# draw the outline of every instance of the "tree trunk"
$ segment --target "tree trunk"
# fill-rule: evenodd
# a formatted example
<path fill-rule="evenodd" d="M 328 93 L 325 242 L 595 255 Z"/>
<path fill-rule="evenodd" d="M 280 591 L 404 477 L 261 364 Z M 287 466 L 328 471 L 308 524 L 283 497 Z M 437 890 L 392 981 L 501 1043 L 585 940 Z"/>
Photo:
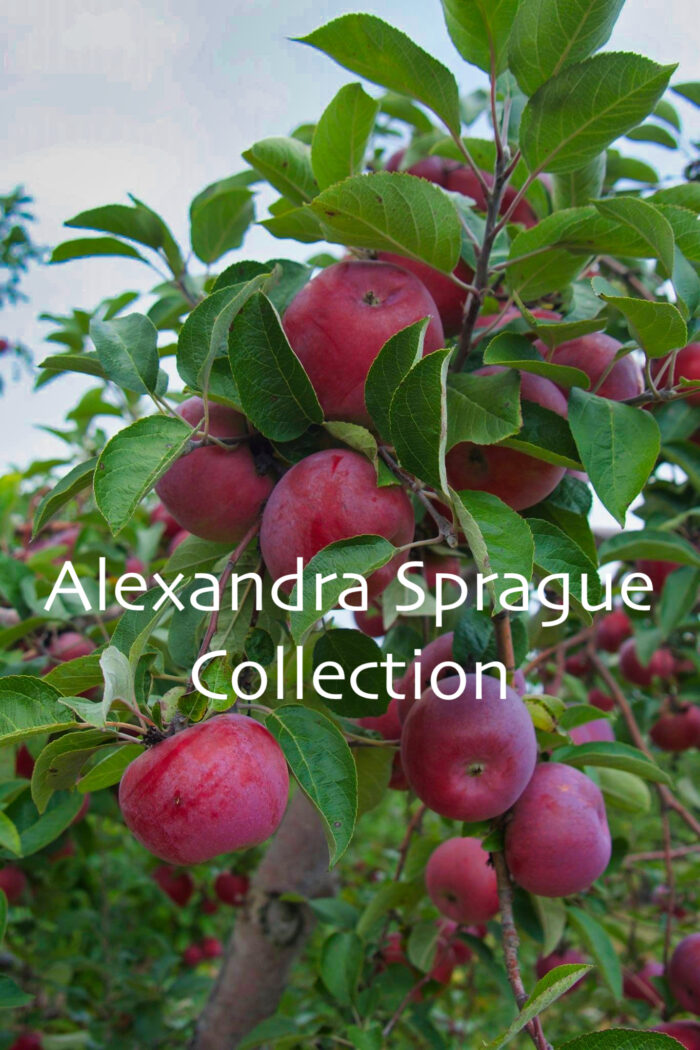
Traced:
<path fill-rule="evenodd" d="M 314 924 L 313 912 L 304 904 L 278 900 L 282 894 L 295 893 L 310 898 L 331 895 L 334 890 L 334 880 L 328 869 L 328 848 L 320 817 L 301 791 L 297 790 L 291 801 L 284 819 L 251 884 L 245 908 L 238 915 L 234 932 L 226 949 L 220 974 L 198 1023 L 190 1050 L 231 1050 L 261 1021 L 274 1013 L 288 981 L 289 970 L 306 943 Z"/>

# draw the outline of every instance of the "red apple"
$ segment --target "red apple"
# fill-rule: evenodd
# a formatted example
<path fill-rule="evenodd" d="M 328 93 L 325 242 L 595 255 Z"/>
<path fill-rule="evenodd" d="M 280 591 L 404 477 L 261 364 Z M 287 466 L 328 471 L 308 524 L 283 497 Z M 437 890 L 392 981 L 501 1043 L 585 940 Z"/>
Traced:
<path fill-rule="evenodd" d="M 478 210 L 486 211 L 486 198 L 478 178 L 474 171 L 469 166 L 460 166 L 448 172 L 446 184 L 446 188 L 451 191 L 460 193 L 473 199 Z M 523 225 L 528 228 L 536 225 L 538 220 L 530 204 L 526 199 L 522 199 L 513 211 L 509 221 Z M 504 191 L 499 212 L 503 215 L 511 205 L 517 194 L 518 190 L 510 184 Z M 493 176 L 486 172 L 481 172 L 488 186 L 492 186 Z"/>
<path fill-rule="evenodd" d="M 552 351 L 539 341 L 534 344 L 542 355 L 556 364 L 579 368 L 589 376 L 591 393 L 613 361 L 622 344 L 604 333 L 595 332 L 561 344 Z M 618 401 L 622 401 L 638 396 L 644 389 L 643 375 L 639 364 L 628 354 L 615 363 L 600 386 L 595 392 L 598 396 Z"/>
<path fill-rule="evenodd" d="M 181 527 L 172 515 L 168 511 L 164 505 L 159 503 L 150 513 L 150 524 L 162 523 L 163 527 L 163 534 L 165 538 L 171 539 L 180 531 Z"/>
<path fill-rule="evenodd" d="M 652 1029 L 652 1031 L 659 1032 L 667 1035 L 674 1039 L 687 1050 L 700 1050 L 700 1024 L 690 1021 L 674 1021 L 664 1023 Z"/>
<path fill-rule="evenodd" d="M 700 707 L 689 704 L 683 704 L 678 711 L 662 715 L 651 728 L 650 737 L 655 744 L 663 750 L 671 752 L 680 752 L 694 748 L 700 747 Z"/>
<path fill-rule="evenodd" d="M 672 994 L 682 1009 L 700 1016 L 700 932 L 686 937 L 677 945 L 670 961 L 668 969 L 668 983 Z"/>
<path fill-rule="evenodd" d="M 615 706 L 615 700 L 599 688 L 592 688 L 588 694 L 588 703 L 598 708 L 603 711 L 612 711 Z"/>
<path fill-rule="evenodd" d="M 214 937 L 204 937 L 200 943 L 200 947 L 203 957 L 209 959 L 220 958 L 223 954 L 223 946 L 220 940 Z"/>
<path fill-rule="evenodd" d="M 662 591 L 666 580 L 671 573 L 681 566 L 676 562 L 642 559 L 636 562 L 636 567 L 637 571 L 648 576 L 651 583 L 654 595 L 658 597 Z"/>
<path fill-rule="evenodd" d="M 416 661 L 420 659 L 419 686 L 421 695 L 428 686 L 433 672 L 439 664 L 454 660 L 453 651 L 453 632 L 448 632 L 435 639 L 426 646 L 418 657 L 411 662 L 404 676 L 396 682 L 394 688 L 397 693 L 404 692 L 405 696 L 397 701 L 397 712 L 402 725 L 405 721 L 409 712 L 415 701 L 415 695 L 414 682 Z M 455 674 L 453 669 L 445 668 L 439 676 L 437 680 Z"/>
<path fill-rule="evenodd" d="M 35 761 L 29 750 L 25 744 L 21 744 L 17 750 L 15 756 L 15 776 L 19 778 L 27 779 L 31 780 L 35 764 Z"/>
<path fill-rule="evenodd" d="M 489 854 L 483 849 L 479 839 L 468 837 L 455 837 L 442 842 L 430 856 L 426 869 L 425 877 L 428 894 L 433 903 L 444 916 L 460 924 L 479 923 L 489 921 L 499 910 L 497 882 L 495 870 L 490 863 Z"/>
<path fill-rule="evenodd" d="M 249 880 L 247 876 L 229 872 L 225 872 L 218 875 L 214 884 L 214 890 L 216 895 L 221 902 L 238 908 L 244 904 L 249 887 Z"/>
<path fill-rule="evenodd" d="M 354 613 L 355 624 L 360 631 L 369 637 L 376 638 L 383 636 L 385 632 L 383 621 L 383 611 L 380 603 L 376 602 L 371 602 L 368 606 L 367 610 L 358 609 Z"/>
<path fill-rule="evenodd" d="M 663 977 L 665 970 L 661 963 L 649 961 L 636 974 L 628 973 L 624 975 L 623 994 L 628 999 L 647 1002 L 656 1007 L 663 1002 L 663 997 L 659 991 L 654 985 L 652 979 L 656 977 Z"/>
<path fill-rule="evenodd" d="M 632 626 L 628 617 L 622 609 L 615 609 L 601 619 L 597 626 L 596 633 L 596 641 L 599 647 L 608 652 L 613 653 L 618 651 L 622 642 L 632 634 Z"/>
<path fill-rule="evenodd" d="M 700 381 L 700 342 L 694 342 L 689 344 L 677 353 L 673 370 L 666 369 L 662 383 L 664 387 L 677 386 L 682 378 L 692 381 Z M 662 367 L 666 364 L 667 358 L 656 358 L 651 363 L 651 373 L 655 379 Z M 691 405 L 700 406 L 700 390 L 686 395 L 685 400 Z"/>
<path fill-rule="evenodd" d="M 176 904 L 181 907 L 187 906 L 194 892 L 194 881 L 189 872 L 178 872 L 173 868 L 167 865 L 161 865 L 152 871 L 151 876 L 167 896 Z"/>
<path fill-rule="evenodd" d="M 203 960 L 204 956 L 200 946 L 193 944 L 185 949 L 182 955 L 182 959 L 184 964 L 189 967 L 194 968 Z"/>
<path fill-rule="evenodd" d="M 280 747 L 266 728 L 253 719 L 227 712 L 190 727 L 160 742 L 133 761 L 127 768 L 120 783 L 119 800 L 125 822 L 140 843 L 153 854 L 173 864 L 200 864 L 222 854 L 259 844 L 271 836 L 279 825 L 286 807 L 289 783 L 286 761 Z"/>
<path fill-rule="evenodd" d="M 10 864 L 0 868 L 0 890 L 3 891 L 9 903 L 14 904 L 21 898 L 27 887 L 27 879 L 23 871 L 16 866 Z"/>
<path fill-rule="evenodd" d="M 377 257 L 380 261 L 399 266 L 410 272 L 421 281 L 434 301 L 437 308 L 445 335 L 453 336 L 458 334 L 463 324 L 463 313 L 467 292 L 448 276 L 423 262 L 388 252 L 379 252 Z M 471 284 L 474 274 L 472 269 L 461 259 L 454 270 L 454 275 L 465 284 Z"/>
<path fill-rule="evenodd" d="M 675 670 L 675 661 L 671 652 L 667 649 L 662 648 L 654 652 L 648 664 L 643 666 L 637 652 L 635 640 L 631 638 L 622 643 L 619 653 L 619 668 L 621 675 L 633 684 L 643 687 L 647 687 L 651 685 L 654 678 L 667 680 L 673 677 Z"/>

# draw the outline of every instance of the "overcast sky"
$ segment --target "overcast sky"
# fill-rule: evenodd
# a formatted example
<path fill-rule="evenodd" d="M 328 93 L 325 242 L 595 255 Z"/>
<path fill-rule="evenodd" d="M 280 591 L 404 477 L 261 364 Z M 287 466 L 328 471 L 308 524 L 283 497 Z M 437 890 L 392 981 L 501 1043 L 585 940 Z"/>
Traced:
<path fill-rule="evenodd" d="M 129 190 L 163 214 L 177 237 L 186 243 L 188 203 L 202 187 L 241 168 L 240 152 L 262 137 L 287 133 L 296 123 L 317 118 L 338 87 L 354 78 L 324 56 L 290 40 L 343 13 L 355 10 L 371 11 L 398 26 L 455 70 L 464 89 L 482 85 L 482 75 L 459 60 L 445 32 L 438 0 L 329 0 L 314 3 L 294 0 L 119 0 L 5 0 L 4 114 L 6 129 L 1 193 L 21 182 L 35 198 L 37 240 L 50 246 L 71 235 L 60 228 L 63 221 L 87 207 L 124 200 Z M 103 297 L 129 288 L 148 290 L 149 271 L 135 262 L 94 260 L 34 270 L 24 286 L 31 304 L 2 312 L 0 334 L 25 341 L 39 360 L 48 352 L 35 316 L 42 310 L 61 313 L 75 306 L 91 309 Z M 675 80 L 696 79 L 699 38 L 697 0 L 628 0 L 608 48 L 639 51 L 663 63 L 680 62 Z M 60 455 L 61 446 L 35 424 L 57 425 L 89 381 L 61 379 L 34 395 L 29 380 L 9 385 L 0 403 L 0 459 L 24 465 L 33 456 Z M 253 230 L 245 246 L 246 257 L 263 259 L 276 254 L 295 254 L 292 242 L 276 242 L 261 230 Z M 646 157 L 668 168 L 669 152 L 653 146 Z M 694 118 L 689 106 L 678 103 L 689 128 Z"/>

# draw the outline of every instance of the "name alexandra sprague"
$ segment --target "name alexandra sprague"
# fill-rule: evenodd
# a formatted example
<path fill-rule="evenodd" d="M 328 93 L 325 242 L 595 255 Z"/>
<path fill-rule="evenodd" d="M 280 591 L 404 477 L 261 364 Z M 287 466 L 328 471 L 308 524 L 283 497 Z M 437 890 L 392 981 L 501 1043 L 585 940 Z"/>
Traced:
<path fill-rule="evenodd" d="M 65 561 L 43 608 L 49 613 L 57 598 L 71 596 L 81 602 L 86 612 L 104 612 L 114 602 L 127 611 L 140 612 L 146 608 L 137 598 L 155 590 L 162 592 L 150 608 L 155 613 L 169 604 L 181 613 L 187 606 L 207 614 L 229 609 L 235 613 L 253 590 L 255 610 L 261 611 L 266 600 L 285 612 L 327 611 L 329 587 L 337 597 L 333 605 L 348 611 L 367 610 L 370 601 L 365 577 L 353 572 L 304 574 L 303 560 L 298 557 L 296 571 L 271 582 L 255 572 L 233 573 L 224 589 L 216 575 L 200 571 L 193 576 L 202 586 L 188 591 L 186 601 L 176 592 L 187 580 L 182 573 L 167 581 L 157 572 L 147 581 L 140 573 L 128 572 L 113 580 L 108 576 L 105 557 L 99 557 L 97 575 L 86 588 L 71 560 Z M 479 611 L 492 607 L 490 588 L 498 584 L 500 608 L 509 613 L 528 612 L 534 604 L 553 611 L 558 616 L 542 622 L 544 627 L 555 627 L 567 620 L 572 604 L 572 583 L 569 573 L 551 573 L 534 585 L 519 573 L 476 574 L 471 584 L 458 575 L 438 572 L 433 590 L 429 595 L 413 573 L 422 569 L 422 561 L 408 561 L 398 569 L 397 579 L 405 589 L 405 601 L 395 607 L 398 614 L 419 614 L 422 609 L 435 618 L 437 627 L 443 627 L 445 614 L 467 605 Z M 254 701 L 270 688 L 270 674 L 275 677 L 277 700 L 289 699 L 291 687 L 299 701 L 304 697 L 305 668 L 303 646 L 278 646 L 273 666 L 267 669 L 255 661 L 243 661 L 232 669 L 231 684 L 235 694 Z M 363 690 L 361 678 L 368 672 L 382 671 L 386 691 L 396 699 L 406 694 L 395 689 L 397 676 L 410 665 L 387 653 L 381 660 L 360 664 L 350 672 L 336 661 L 323 661 L 314 668 L 309 686 L 326 700 L 342 700 L 343 694 L 336 689 L 346 682 L 356 694 L 369 700 L 379 699 L 376 691 Z M 601 580 L 597 573 L 576 577 L 575 603 L 591 613 L 613 609 L 613 581 L 610 575 Z M 622 603 L 637 613 L 649 611 L 650 606 L 634 599 L 654 591 L 648 575 L 634 571 L 625 575 L 618 584 Z M 441 693 L 440 679 L 447 672 L 462 682 L 466 673 L 459 663 L 444 660 L 433 669 L 428 684 L 447 700 L 456 692 L 454 681 Z M 223 701 L 228 695 L 210 691 L 200 677 L 207 663 L 230 655 L 223 649 L 202 654 L 192 668 L 192 682 L 203 695 Z M 501 662 L 476 663 L 477 695 L 480 699 L 482 674 L 500 677 L 502 697 L 505 693 L 508 672 Z M 420 663 L 421 649 L 415 649 L 411 675 L 405 676 L 402 686 L 418 699 L 423 688 Z M 260 678 L 257 686 L 250 686 L 251 670 Z M 348 584 L 337 593 L 339 583 Z"/>

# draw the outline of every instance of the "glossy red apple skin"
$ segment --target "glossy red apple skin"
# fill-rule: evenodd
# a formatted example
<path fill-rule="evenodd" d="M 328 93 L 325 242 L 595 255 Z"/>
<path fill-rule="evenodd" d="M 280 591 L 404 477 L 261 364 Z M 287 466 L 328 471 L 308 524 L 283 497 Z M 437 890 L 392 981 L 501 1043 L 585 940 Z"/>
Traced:
<path fill-rule="evenodd" d="M 398 547 L 412 541 L 415 526 L 413 510 L 409 499 L 399 486 L 378 487 L 374 467 L 365 457 L 351 450 L 331 449 L 317 452 L 295 464 L 278 483 L 264 510 L 260 538 L 263 559 L 273 579 L 295 572 L 297 557 L 302 557 L 305 565 L 319 551 L 332 542 L 363 534 L 373 534 L 383 536 Z M 408 555 L 403 552 L 369 577 L 367 590 L 370 598 L 376 597 L 389 584 Z M 348 580 L 348 590 L 354 583 Z"/>
<path fill-rule="evenodd" d="M 611 839 L 602 794 L 590 778 L 572 767 L 550 762 L 540 764 L 525 791 L 515 804 L 510 822 L 506 829 L 505 849 L 507 862 L 514 880 L 528 892 L 547 897 L 562 897 L 585 891 L 606 870 L 611 854 Z"/>
<path fill-rule="evenodd" d="M 381 637 L 386 633 L 384 628 L 383 619 L 383 612 L 380 604 L 376 602 L 371 602 L 368 606 L 367 610 L 359 609 L 354 612 L 354 618 L 357 628 L 368 637 L 375 638 Z"/>
<path fill-rule="evenodd" d="M 674 1039 L 687 1050 L 700 1050 L 700 1024 L 690 1021 L 684 1021 L 673 1021 L 664 1023 L 652 1029 L 652 1031 L 663 1033 Z"/>
<path fill-rule="evenodd" d="M 596 642 L 599 647 L 608 652 L 613 653 L 618 651 L 621 645 L 632 633 L 632 626 L 628 617 L 622 609 L 615 609 L 601 619 L 596 630 Z"/>
<path fill-rule="evenodd" d="M 623 984 L 623 995 L 628 999 L 648 1002 L 653 1006 L 659 1004 L 663 998 L 661 994 L 654 985 L 652 979 L 658 977 L 663 977 L 665 972 L 663 964 L 649 960 L 638 972 L 625 974 Z"/>
<path fill-rule="evenodd" d="M 509 809 L 525 788 L 533 772 L 537 755 L 537 744 L 530 716 L 518 693 L 510 687 L 505 688 L 505 697 L 501 699 L 499 681 L 484 675 L 482 682 L 483 699 L 476 699 L 476 675 L 467 675 L 465 689 L 458 691 L 459 678 L 446 678 L 440 688 L 450 698 L 442 699 L 429 688 L 411 709 L 403 725 L 401 752 L 403 767 L 413 790 L 426 805 L 441 815 L 455 820 L 480 821 L 497 816 Z"/>
<path fill-rule="evenodd" d="M 486 211 L 486 198 L 478 178 L 472 169 L 466 166 L 460 166 L 447 173 L 446 188 L 451 191 L 461 193 L 473 199 L 478 210 Z M 536 225 L 538 220 L 530 204 L 526 199 L 522 199 L 511 214 L 509 221 L 523 225 L 528 228 Z M 499 212 L 502 216 L 508 209 L 519 191 L 511 185 L 505 188 Z M 493 183 L 493 178 L 488 172 L 481 172 L 488 186 Z"/>
<path fill-rule="evenodd" d="M 575 965 L 585 964 L 586 960 L 581 953 L 574 949 L 568 949 L 561 951 L 556 951 L 547 956 L 539 958 L 536 963 L 536 973 L 539 981 L 548 974 L 551 970 L 563 965 Z M 589 974 L 584 974 L 565 994 L 570 995 L 586 978 Z"/>
<path fill-rule="evenodd" d="M 9 903 L 14 904 L 21 898 L 28 885 L 26 876 L 22 870 L 14 865 L 8 864 L 0 869 L 0 888 L 4 893 Z"/>
<path fill-rule="evenodd" d="M 622 676 L 632 683 L 641 687 L 649 687 L 655 678 L 666 680 L 672 678 L 675 672 L 675 661 L 671 652 L 667 649 L 660 649 L 654 652 L 648 664 L 643 666 L 637 652 L 635 640 L 631 637 L 623 643 L 619 651 L 619 669 Z"/>
<path fill-rule="evenodd" d="M 379 252 L 377 258 L 381 261 L 402 267 L 419 279 L 426 288 L 434 301 L 438 311 L 445 336 L 456 336 L 461 329 L 464 319 L 463 314 L 467 291 L 445 274 L 422 262 L 389 252 Z M 471 284 L 474 276 L 473 270 L 461 259 L 454 271 L 454 275 L 465 284 Z"/>
<path fill-rule="evenodd" d="M 422 651 L 420 658 L 420 693 L 422 694 L 429 684 L 432 673 L 438 665 L 447 661 L 454 661 L 453 648 L 454 632 L 447 632 L 430 642 Z M 406 673 L 394 684 L 396 693 L 404 692 L 405 696 L 397 701 L 397 712 L 402 726 L 415 701 L 414 678 L 414 667 L 418 658 L 414 658 L 407 669 Z M 443 678 L 455 673 L 447 668 L 439 677 Z"/>
<path fill-rule="evenodd" d="M 429 858 L 425 874 L 426 887 L 431 901 L 445 917 L 459 924 L 481 923 L 489 921 L 499 910 L 498 890 L 495 870 L 489 862 L 489 855 L 483 848 L 479 839 L 468 837 L 453 837 L 442 842 Z"/>
<path fill-rule="evenodd" d="M 180 907 L 185 907 L 191 899 L 195 888 L 193 879 L 189 872 L 179 872 L 167 865 L 159 865 L 152 873 L 152 878 L 169 898 Z"/>
<path fill-rule="evenodd" d="M 668 966 L 668 981 L 671 992 L 681 1009 L 700 1016 L 700 933 L 695 933 L 686 937 L 676 946 Z"/>
<path fill-rule="evenodd" d="M 490 492 L 516 510 L 522 510 L 543 500 L 554 490 L 564 476 L 565 468 L 540 460 L 521 452 L 499 445 L 479 445 L 469 442 L 461 442 L 452 448 L 445 457 L 449 485 L 457 491 L 468 489 Z M 521 399 L 536 403 L 563 417 L 568 413 L 566 399 L 549 379 L 522 371 L 520 375 Z M 500 366 L 488 366 L 475 371 L 474 375 L 493 375 L 507 371 Z"/>
<path fill-rule="evenodd" d="M 385 166 L 386 171 L 405 171 L 409 174 L 422 178 L 446 188 L 448 173 L 457 166 L 456 162 L 436 155 L 421 158 L 412 165 L 404 169 L 402 165 L 406 150 L 402 149 L 393 154 L 388 160 Z"/>
<path fill-rule="evenodd" d="M 429 353 L 444 346 L 444 334 L 437 307 L 428 290 L 417 277 L 403 268 L 385 262 L 356 260 L 340 262 L 325 268 L 299 291 L 284 314 L 283 325 L 290 344 L 307 372 L 327 419 L 346 421 L 371 427 L 372 421 L 365 404 L 364 389 L 369 369 L 386 341 L 400 330 L 426 317 L 431 319 L 425 334 L 424 353 Z"/>
<path fill-rule="evenodd" d="M 275 480 L 272 473 L 259 473 L 249 442 L 243 441 L 233 449 L 226 449 L 213 445 L 203 445 L 176 460 L 155 487 L 163 504 L 183 529 L 205 540 L 234 544 L 240 541 L 259 516 L 263 505 L 273 488 Z M 245 417 L 230 408 L 211 402 L 209 406 L 209 433 L 218 439 L 242 437 L 249 433 Z M 179 414 L 192 426 L 199 425 L 204 416 L 204 403 L 200 397 L 192 397 L 179 406 Z"/>
<path fill-rule="evenodd" d="M 438 574 L 456 576 L 461 576 L 461 564 L 459 558 L 452 556 L 448 556 L 430 553 L 425 553 L 423 561 L 423 576 L 430 591 L 435 590 L 437 583 Z"/>
<path fill-rule="evenodd" d="M 138 757 L 127 768 L 120 783 L 119 800 L 125 822 L 140 843 L 153 854 L 170 863 L 186 865 L 204 862 L 222 854 L 257 845 L 271 836 L 279 825 L 286 807 L 289 783 L 286 761 L 280 747 L 265 727 L 249 717 L 226 713 L 193 726 L 168 738 Z"/>
<path fill-rule="evenodd" d="M 590 382 L 590 392 L 595 387 L 621 347 L 622 343 L 603 333 L 599 332 L 588 334 L 561 344 L 552 351 L 539 341 L 534 344 L 542 355 L 556 364 L 579 368 L 588 375 Z M 628 354 L 616 362 L 603 382 L 595 392 L 598 396 L 618 401 L 628 400 L 641 394 L 644 388 L 643 376 L 640 365 Z"/>
<path fill-rule="evenodd" d="M 665 751 L 678 753 L 695 748 L 700 747 L 700 707 L 690 704 L 682 706 L 680 710 L 662 715 L 653 725 L 650 730 L 651 740 L 660 748 Z"/>
<path fill-rule="evenodd" d="M 662 383 L 664 387 L 678 385 L 681 378 L 696 381 L 700 380 L 700 342 L 692 342 L 678 352 L 672 374 L 667 367 Z M 661 369 L 666 363 L 666 358 L 656 359 L 651 362 L 651 373 L 655 380 Z M 699 390 L 685 396 L 684 400 L 691 405 L 700 406 L 700 390 Z"/>
<path fill-rule="evenodd" d="M 242 906 L 245 902 L 249 887 L 249 880 L 247 876 L 229 872 L 225 872 L 218 875 L 215 881 L 214 888 L 215 894 L 221 902 L 236 907 Z"/>
<path fill-rule="evenodd" d="M 585 723 L 575 727 L 570 730 L 570 734 L 571 738 L 575 744 L 580 745 L 597 742 L 613 742 L 615 739 L 615 734 L 612 726 L 606 718 Z"/>

